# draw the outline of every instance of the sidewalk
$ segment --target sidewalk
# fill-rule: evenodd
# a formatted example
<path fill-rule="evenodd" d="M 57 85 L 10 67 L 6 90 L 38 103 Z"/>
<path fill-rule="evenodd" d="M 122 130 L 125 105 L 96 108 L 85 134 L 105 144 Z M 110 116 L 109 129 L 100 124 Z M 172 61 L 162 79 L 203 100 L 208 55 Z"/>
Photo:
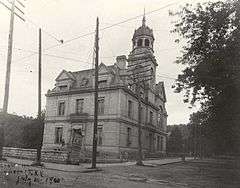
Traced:
<path fill-rule="evenodd" d="M 50 170 L 54 170 L 70 172 L 84 172 L 88 169 L 87 168 L 91 167 L 91 164 L 87 163 L 83 163 L 79 165 L 71 165 L 65 164 L 51 163 L 43 162 L 44 166 L 44 168 Z M 144 163 L 146 165 L 154 166 L 158 165 L 162 165 L 180 162 L 182 161 L 181 158 L 165 158 L 167 159 L 163 159 L 145 160 Z M 24 165 L 28 165 L 30 166 L 33 162 L 34 161 L 14 158 L 6 157 L 7 161 L 13 163 Z M 130 161 L 132 162 L 115 163 L 107 164 L 97 164 L 97 167 L 101 167 L 120 166 L 129 166 L 134 165 L 137 163 L 134 161 Z M 192 160 L 194 159 L 189 157 L 185 159 L 187 160 L 186 161 Z"/>

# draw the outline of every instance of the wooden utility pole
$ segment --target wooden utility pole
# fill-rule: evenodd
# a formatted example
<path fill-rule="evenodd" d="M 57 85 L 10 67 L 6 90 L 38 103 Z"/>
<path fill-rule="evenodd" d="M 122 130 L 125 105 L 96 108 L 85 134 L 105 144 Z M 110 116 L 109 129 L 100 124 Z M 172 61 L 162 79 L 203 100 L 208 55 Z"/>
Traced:
<path fill-rule="evenodd" d="M 8 43 L 8 47 L 7 64 L 6 71 L 5 86 L 5 90 L 3 106 L 3 112 L 6 113 L 7 113 L 8 107 L 9 94 L 10 78 L 11 68 L 12 54 L 13 36 L 14 20 L 15 0 L 12 0 L 11 12 L 10 25 L 9 34 Z"/>
<path fill-rule="evenodd" d="M 94 120 L 93 135 L 93 139 L 92 156 L 92 167 L 90 168 L 96 168 L 96 164 L 97 150 L 97 135 L 98 117 L 98 76 L 99 52 L 99 20 L 97 16 L 96 27 L 95 44 L 95 84 L 94 101 Z"/>
<path fill-rule="evenodd" d="M 141 82 L 144 86 L 144 90 L 147 94 L 147 89 L 145 85 L 147 81 L 152 80 L 152 75 L 150 74 L 149 76 L 149 71 L 151 71 L 151 69 L 146 69 L 151 65 L 147 64 L 146 66 L 147 61 L 142 61 L 144 62 L 139 62 L 134 64 L 128 65 L 128 72 L 130 72 L 130 79 L 132 79 L 132 84 L 130 85 L 136 85 L 136 91 L 138 103 L 138 155 L 136 161 L 136 165 L 144 165 L 142 159 L 143 161 L 142 144 L 142 135 L 141 114 L 141 105 L 142 101 L 141 96 Z M 148 113 L 147 110 L 147 106 L 146 109 L 146 113 Z M 147 100 L 147 98 L 144 99 Z M 147 114 L 146 117 L 147 119 Z"/>
<path fill-rule="evenodd" d="M 38 66 L 38 116 L 39 124 L 41 124 L 41 80 L 42 72 L 41 70 L 42 66 L 41 68 L 42 60 L 42 35 L 41 28 L 39 28 L 39 49 Z M 41 132 L 41 136 L 40 140 L 41 139 L 37 149 L 37 159 L 36 161 L 37 165 L 41 165 L 41 155 L 42 139 L 42 130 L 39 132 Z"/>
<path fill-rule="evenodd" d="M 137 163 L 135 164 L 143 166 L 141 165 L 143 165 L 142 158 L 143 160 L 142 153 L 142 134 L 141 119 L 141 100 L 140 85 L 140 81 L 138 78 L 137 83 L 137 90 L 138 106 L 138 156 Z"/>
<path fill-rule="evenodd" d="M 11 4 L 11 8 L 9 8 L 6 4 L 1 1 L 0 0 L 0 4 L 4 6 L 6 8 L 11 12 L 10 20 L 10 24 L 8 40 L 8 46 L 7 63 L 6 70 L 5 85 L 5 89 L 3 105 L 3 113 L 7 114 L 8 108 L 9 95 L 10 79 L 11 68 L 12 54 L 13 37 L 14 19 L 14 15 L 15 15 L 21 19 L 23 21 L 25 21 L 25 19 L 15 12 L 15 0 L 13 0 L 11 1 L 13 2 L 9 1 Z M 1 135 L 0 142 L 0 160 L 2 160 L 2 154 L 4 143 L 4 129 L 3 125 L 0 125 L 0 137 Z M 16 6 L 16 7 L 20 13 L 24 14 L 24 13 L 20 8 Z M 23 7 L 26 7 L 19 1 L 21 0 L 17 0 L 19 4 Z"/>

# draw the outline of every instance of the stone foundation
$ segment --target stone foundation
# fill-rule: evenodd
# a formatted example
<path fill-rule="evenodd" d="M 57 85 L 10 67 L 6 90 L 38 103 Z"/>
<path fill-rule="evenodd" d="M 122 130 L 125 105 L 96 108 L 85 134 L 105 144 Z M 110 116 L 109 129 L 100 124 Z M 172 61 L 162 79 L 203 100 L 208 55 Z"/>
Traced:
<path fill-rule="evenodd" d="M 12 157 L 22 159 L 35 160 L 36 158 L 37 150 L 35 149 L 26 149 L 20 148 L 4 147 L 3 150 L 3 156 L 6 157 Z M 45 150 L 42 150 L 42 154 L 41 157 L 42 161 L 49 162 L 67 163 L 68 159 L 68 155 L 66 151 Z"/>

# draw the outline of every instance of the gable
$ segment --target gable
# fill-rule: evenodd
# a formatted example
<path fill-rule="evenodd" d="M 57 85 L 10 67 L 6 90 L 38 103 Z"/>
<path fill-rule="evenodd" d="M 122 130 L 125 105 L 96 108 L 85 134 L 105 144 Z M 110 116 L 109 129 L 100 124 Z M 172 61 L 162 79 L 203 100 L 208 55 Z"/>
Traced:
<path fill-rule="evenodd" d="M 110 73 L 107 68 L 105 64 L 101 63 L 99 67 L 99 74 L 106 74 Z"/>
<path fill-rule="evenodd" d="M 99 75 L 110 74 L 114 74 L 113 68 L 115 67 L 113 66 L 107 66 L 103 63 L 102 62 L 99 66 Z"/>
<path fill-rule="evenodd" d="M 56 79 L 56 81 L 67 80 L 71 79 L 72 80 L 73 80 L 73 76 L 71 75 L 69 75 L 71 74 L 66 71 L 64 69 L 58 76 Z"/>

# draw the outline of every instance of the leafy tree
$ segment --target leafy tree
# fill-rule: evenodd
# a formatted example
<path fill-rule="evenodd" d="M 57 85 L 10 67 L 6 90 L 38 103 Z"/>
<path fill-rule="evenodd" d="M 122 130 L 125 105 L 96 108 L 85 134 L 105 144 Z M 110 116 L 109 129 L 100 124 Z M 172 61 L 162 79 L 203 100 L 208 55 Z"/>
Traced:
<path fill-rule="evenodd" d="M 176 63 L 182 64 L 186 67 L 179 76 L 174 87 L 176 92 L 185 92 L 184 102 L 188 102 L 193 105 L 198 101 L 202 108 L 199 114 L 195 114 L 193 117 L 203 120 L 207 130 L 213 147 L 212 151 L 216 154 L 229 153 L 240 153 L 240 130 L 239 126 L 240 114 L 240 37 L 240 0 L 232 0 L 221 2 L 211 2 L 194 6 L 188 4 L 179 11 L 171 14 L 180 18 L 175 24 L 173 32 L 178 33 L 180 37 L 176 41 L 184 44 L 181 57 L 178 57 Z M 193 121 L 199 121 L 196 119 Z"/>
<path fill-rule="evenodd" d="M 170 134 L 168 139 L 167 140 L 167 152 L 170 153 L 182 153 L 183 151 L 183 139 L 181 131 L 178 126 L 174 126 Z"/>
<path fill-rule="evenodd" d="M 4 146 L 10 147 L 25 148 L 37 148 L 37 147 L 41 140 L 41 135 L 43 130 L 44 120 L 44 112 L 39 122 L 39 119 L 35 119 L 31 117 L 24 116 L 20 116 L 9 114 L 0 113 L 0 125 L 3 125 L 4 133 Z"/>

